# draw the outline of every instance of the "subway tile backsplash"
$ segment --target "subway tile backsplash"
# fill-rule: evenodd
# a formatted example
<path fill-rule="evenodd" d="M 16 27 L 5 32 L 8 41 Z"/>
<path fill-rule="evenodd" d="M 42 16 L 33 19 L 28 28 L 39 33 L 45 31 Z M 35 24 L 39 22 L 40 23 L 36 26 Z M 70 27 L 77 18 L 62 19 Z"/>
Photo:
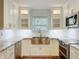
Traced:
<path fill-rule="evenodd" d="M 3 38 L 3 30 L 0 30 L 0 39 Z"/>
<path fill-rule="evenodd" d="M 53 38 L 66 39 L 75 39 L 79 40 L 79 34 L 78 36 L 79 32 L 79 29 L 64 29 L 62 30 L 49 30 L 48 32 L 44 33 L 42 33 L 42 36 L 45 37 Z M 1 38 L 8 39 L 16 37 L 27 38 L 35 37 L 36 35 L 36 37 L 40 36 L 40 34 L 32 31 L 33 30 L 23 30 L 19 29 L 21 30 L 0 30 L 0 40 Z"/>

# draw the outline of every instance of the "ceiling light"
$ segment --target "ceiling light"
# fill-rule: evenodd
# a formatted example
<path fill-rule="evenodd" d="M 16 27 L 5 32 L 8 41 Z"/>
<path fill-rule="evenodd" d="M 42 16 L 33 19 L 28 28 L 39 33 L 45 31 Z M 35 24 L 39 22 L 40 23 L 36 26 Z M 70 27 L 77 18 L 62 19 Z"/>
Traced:
<path fill-rule="evenodd" d="M 27 10 L 22 10 L 21 9 L 20 14 L 29 14 L 29 11 Z"/>
<path fill-rule="evenodd" d="M 61 14 L 61 11 L 59 10 L 53 10 L 53 14 Z"/>

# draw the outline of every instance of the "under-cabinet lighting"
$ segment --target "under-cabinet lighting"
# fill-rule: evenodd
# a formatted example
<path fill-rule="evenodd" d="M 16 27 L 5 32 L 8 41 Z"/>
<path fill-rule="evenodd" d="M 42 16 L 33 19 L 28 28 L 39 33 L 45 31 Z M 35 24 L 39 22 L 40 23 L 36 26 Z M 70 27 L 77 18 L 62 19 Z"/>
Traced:
<path fill-rule="evenodd" d="M 22 10 L 21 9 L 20 14 L 29 14 L 29 11 L 27 10 Z"/>
<path fill-rule="evenodd" d="M 61 14 L 61 11 L 59 10 L 53 10 L 53 14 Z"/>

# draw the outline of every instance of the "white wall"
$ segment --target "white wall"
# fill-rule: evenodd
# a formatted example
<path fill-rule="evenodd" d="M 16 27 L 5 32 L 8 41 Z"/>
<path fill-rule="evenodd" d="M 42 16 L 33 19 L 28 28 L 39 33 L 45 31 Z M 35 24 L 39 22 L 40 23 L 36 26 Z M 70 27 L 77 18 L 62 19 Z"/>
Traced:
<path fill-rule="evenodd" d="M 79 29 L 63 29 L 61 30 L 50 30 L 48 34 L 49 37 L 51 38 L 55 37 L 53 38 L 65 39 L 75 40 L 73 39 L 78 40 L 79 40 L 79 34 L 78 36 L 79 32 Z"/>
<path fill-rule="evenodd" d="M 52 38 L 59 38 L 61 40 L 67 39 L 72 40 L 79 40 L 79 29 L 77 28 L 73 28 L 75 29 L 69 29 L 55 30 L 50 30 L 47 32 L 42 34 L 42 36 Z M 0 30 L 0 35 L 1 33 L 0 38 L 6 39 L 10 39 L 18 37 L 21 38 L 29 38 L 36 37 L 40 37 L 39 33 L 36 33 L 31 30 L 12 30 L 8 29 L 10 30 Z"/>
<path fill-rule="evenodd" d="M 45 16 L 50 17 L 50 9 L 32 9 L 30 10 L 31 16 Z"/>
<path fill-rule="evenodd" d="M 52 38 L 67 39 L 72 39 L 79 40 L 79 29 L 77 28 L 73 28 L 75 29 L 67 29 L 55 30 L 50 30 L 47 32 L 42 34 L 42 36 Z M 16 31 L 16 35 L 17 37 L 21 37 L 24 38 L 22 37 L 26 38 L 30 38 L 35 36 L 38 37 L 40 36 L 39 33 L 34 32 L 31 30 L 16 30 L 15 33 Z"/>

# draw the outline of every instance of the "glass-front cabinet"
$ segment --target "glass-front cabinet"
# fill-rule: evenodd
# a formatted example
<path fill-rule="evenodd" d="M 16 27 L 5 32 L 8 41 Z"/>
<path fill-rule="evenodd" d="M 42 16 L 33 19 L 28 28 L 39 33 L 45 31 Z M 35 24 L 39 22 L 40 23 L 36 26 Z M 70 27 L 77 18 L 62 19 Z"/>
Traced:
<path fill-rule="evenodd" d="M 51 28 L 54 29 L 61 29 L 63 26 L 63 13 L 62 15 L 63 12 L 62 7 L 52 7 L 51 12 Z"/>
<path fill-rule="evenodd" d="M 29 14 L 30 9 L 26 7 L 20 7 L 19 10 L 19 24 L 18 25 L 20 29 L 29 29 L 30 25 L 29 27 L 30 23 L 30 12 Z"/>

